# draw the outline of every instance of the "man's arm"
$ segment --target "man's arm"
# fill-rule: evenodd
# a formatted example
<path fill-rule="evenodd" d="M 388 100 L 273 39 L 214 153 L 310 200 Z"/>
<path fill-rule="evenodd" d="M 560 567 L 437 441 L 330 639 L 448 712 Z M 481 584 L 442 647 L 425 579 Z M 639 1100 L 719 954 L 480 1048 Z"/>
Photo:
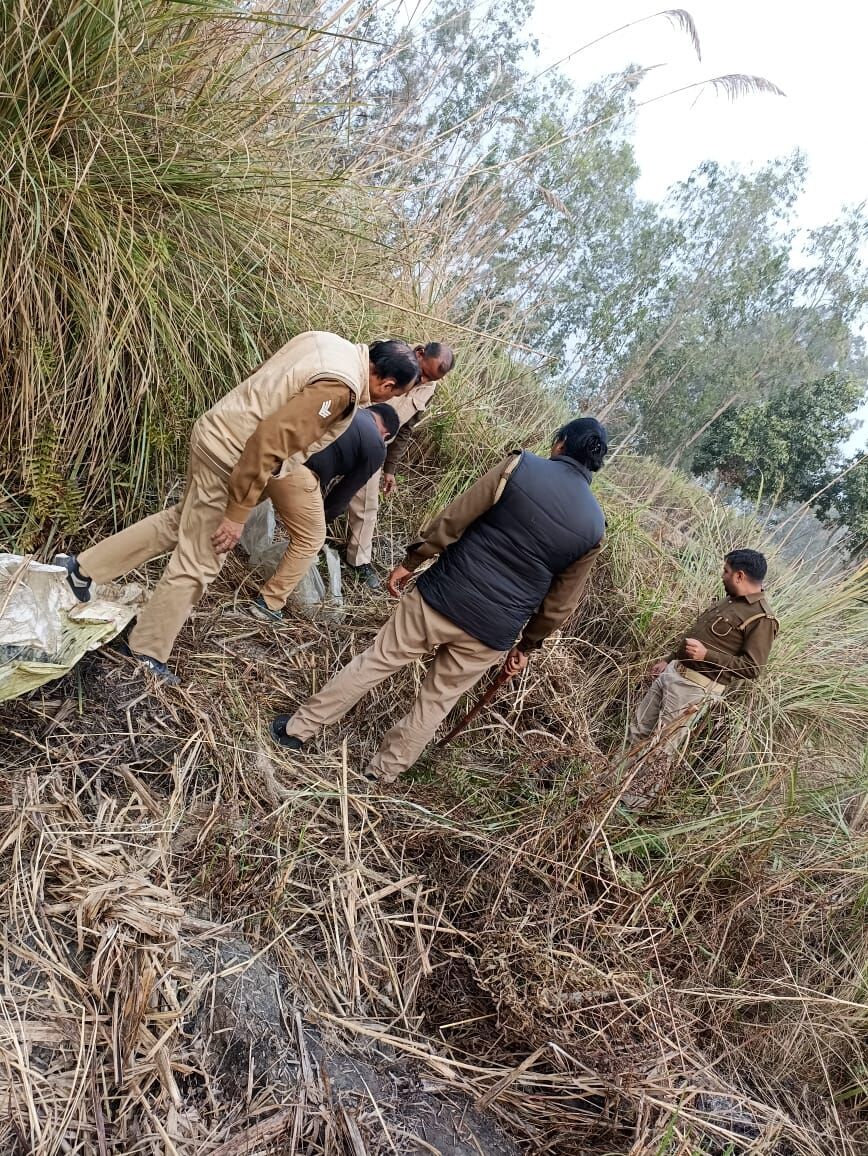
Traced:
<path fill-rule="evenodd" d="M 494 505 L 499 500 L 510 474 L 520 460 L 519 455 L 514 453 L 485 474 L 463 493 L 456 498 L 420 530 L 419 539 L 408 546 L 403 568 L 412 572 L 424 561 L 435 557 L 460 538 L 469 525 Z"/>
<path fill-rule="evenodd" d="M 344 383 L 322 380 L 307 385 L 281 408 L 261 421 L 246 443 L 243 451 L 230 476 L 228 486 L 229 494 L 225 518 L 236 523 L 244 523 L 259 499 L 270 477 L 283 461 L 300 452 L 305 452 L 337 421 L 343 418 L 354 403 L 352 392 Z"/>
<path fill-rule="evenodd" d="M 730 673 L 734 679 L 756 679 L 767 662 L 777 631 L 777 624 L 775 618 L 763 617 L 748 625 L 744 632 L 744 640 L 741 654 L 733 656 L 714 646 L 705 645 L 706 655 L 701 661 L 712 663 L 722 670 Z"/>
<path fill-rule="evenodd" d="M 394 475 L 398 465 L 405 456 L 414 428 L 422 417 L 422 412 L 416 412 L 400 428 L 394 439 L 388 445 L 383 469 L 385 474 Z"/>
<path fill-rule="evenodd" d="M 603 547 L 602 541 L 555 577 L 542 604 L 524 628 L 517 648 L 525 653 L 537 649 L 547 637 L 557 629 L 577 608 L 583 596 L 588 577 Z"/>

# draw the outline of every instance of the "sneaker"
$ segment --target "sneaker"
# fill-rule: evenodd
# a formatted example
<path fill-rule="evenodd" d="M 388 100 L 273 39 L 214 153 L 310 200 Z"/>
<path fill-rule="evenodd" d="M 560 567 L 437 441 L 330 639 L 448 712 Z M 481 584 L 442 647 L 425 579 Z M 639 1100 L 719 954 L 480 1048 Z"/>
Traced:
<path fill-rule="evenodd" d="M 287 749 L 299 751 L 303 749 L 305 745 L 304 741 L 286 733 L 286 727 L 292 716 L 281 715 L 275 717 L 270 724 L 270 732 L 272 737 L 278 744 Z"/>
<path fill-rule="evenodd" d="M 269 607 L 260 593 L 249 603 L 247 607 L 249 614 L 258 619 L 269 622 L 276 625 L 282 625 L 285 621 L 283 614 L 280 610 L 275 610 Z"/>
<path fill-rule="evenodd" d="M 155 676 L 157 680 L 168 686 L 178 686 L 182 680 L 169 669 L 166 664 L 152 657 L 135 652 L 129 647 L 128 643 L 124 642 L 117 647 L 119 652 L 133 659 Z"/>
<path fill-rule="evenodd" d="M 85 603 L 91 600 L 91 592 L 92 580 L 84 575 L 79 569 L 77 556 L 73 554 L 58 554 L 53 557 L 53 564 L 66 570 L 66 581 L 78 601 Z"/>
<path fill-rule="evenodd" d="M 357 581 L 361 582 L 370 589 L 377 591 L 382 589 L 382 582 L 373 567 L 366 563 L 356 566 L 348 564 L 348 568 Z"/>

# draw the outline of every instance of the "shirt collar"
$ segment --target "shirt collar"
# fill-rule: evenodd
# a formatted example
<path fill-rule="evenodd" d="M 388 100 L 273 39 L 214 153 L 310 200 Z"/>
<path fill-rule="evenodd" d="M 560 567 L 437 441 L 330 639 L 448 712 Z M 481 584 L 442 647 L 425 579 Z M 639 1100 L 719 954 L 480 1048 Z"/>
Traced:
<path fill-rule="evenodd" d="M 760 590 L 743 595 L 739 595 L 734 597 L 727 595 L 726 599 L 730 601 L 742 600 L 747 602 L 749 604 L 754 604 L 762 599 L 765 594 L 765 589 Z"/>
<path fill-rule="evenodd" d="M 552 460 L 556 461 L 563 462 L 580 473 L 583 478 L 589 483 L 592 481 L 592 472 L 585 466 L 577 460 L 570 456 L 565 454 L 560 454 L 555 456 Z"/>

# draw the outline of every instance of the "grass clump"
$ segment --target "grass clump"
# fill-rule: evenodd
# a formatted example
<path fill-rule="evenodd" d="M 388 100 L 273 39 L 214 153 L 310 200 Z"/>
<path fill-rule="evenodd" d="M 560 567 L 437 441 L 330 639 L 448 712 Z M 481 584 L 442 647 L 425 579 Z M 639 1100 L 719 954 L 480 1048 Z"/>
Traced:
<path fill-rule="evenodd" d="M 338 175 L 318 92 L 334 40 L 325 8 L 322 31 L 301 25 L 276 7 L 258 12 L 225 1 L 128 3 L 117 0 L 25 0 L 4 7 L 0 25 L 0 80 L 7 95 L 0 113 L 0 143 L 7 159 L 0 215 L 0 361 L 5 379 L 0 405 L 6 533 L 26 549 L 41 544 L 46 534 L 77 534 L 108 519 L 119 524 L 163 499 L 183 461 L 191 421 L 293 333 L 313 326 L 368 336 L 389 325 L 389 311 L 343 295 L 339 272 L 328 287 L 322 269 L 351 267 L 361 283 L 392 276 L 387 247 L 378 242 L 373 199 Z"/>

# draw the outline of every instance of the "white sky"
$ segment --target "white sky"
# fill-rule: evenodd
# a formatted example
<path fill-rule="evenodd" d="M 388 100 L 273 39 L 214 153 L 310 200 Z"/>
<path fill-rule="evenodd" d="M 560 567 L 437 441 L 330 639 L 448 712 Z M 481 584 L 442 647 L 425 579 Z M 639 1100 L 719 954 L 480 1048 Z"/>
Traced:
<path fill-rule="evenodd" d="M 765 77 L 783 89 L 787 96 L 751 95 L 734 102 L 709 90 L 671 96 L 638 110 L 634 145 L 641 170 L 640 195 L 655 200 L 705 158 L 749 167 L 800 148 L 808 157 L 809 169 L 806 190 L 798 206 L 796 224 L 809 228 L 835 218 L 843 205 L 862 203 L 868 196 L 868 151 L 865 144 L 865 59 L 868 42 L 868 6 L 860 0 L 827 0 L 821 5 L 781 0 L 682 0 L 697 26 L 702 52 L 700 63 L 687 36 L 660 16 L 584 49 L 562 67 L 580 87 L 631 64 L 662 65 L 643 80 L 636 97 L 641 102 L 693 82 L 727 73 L 747 73 Z M 543 64 L 548 64 L 627 23 L 652 14 L 659 9 L 640 0 L 610 0 L 605 4 L 580 3 L 575 0 L 540 0 L 530 27 L 540 43 Z M 865 426 L 854 436 L 851 449 L 867 444 Z"/>

